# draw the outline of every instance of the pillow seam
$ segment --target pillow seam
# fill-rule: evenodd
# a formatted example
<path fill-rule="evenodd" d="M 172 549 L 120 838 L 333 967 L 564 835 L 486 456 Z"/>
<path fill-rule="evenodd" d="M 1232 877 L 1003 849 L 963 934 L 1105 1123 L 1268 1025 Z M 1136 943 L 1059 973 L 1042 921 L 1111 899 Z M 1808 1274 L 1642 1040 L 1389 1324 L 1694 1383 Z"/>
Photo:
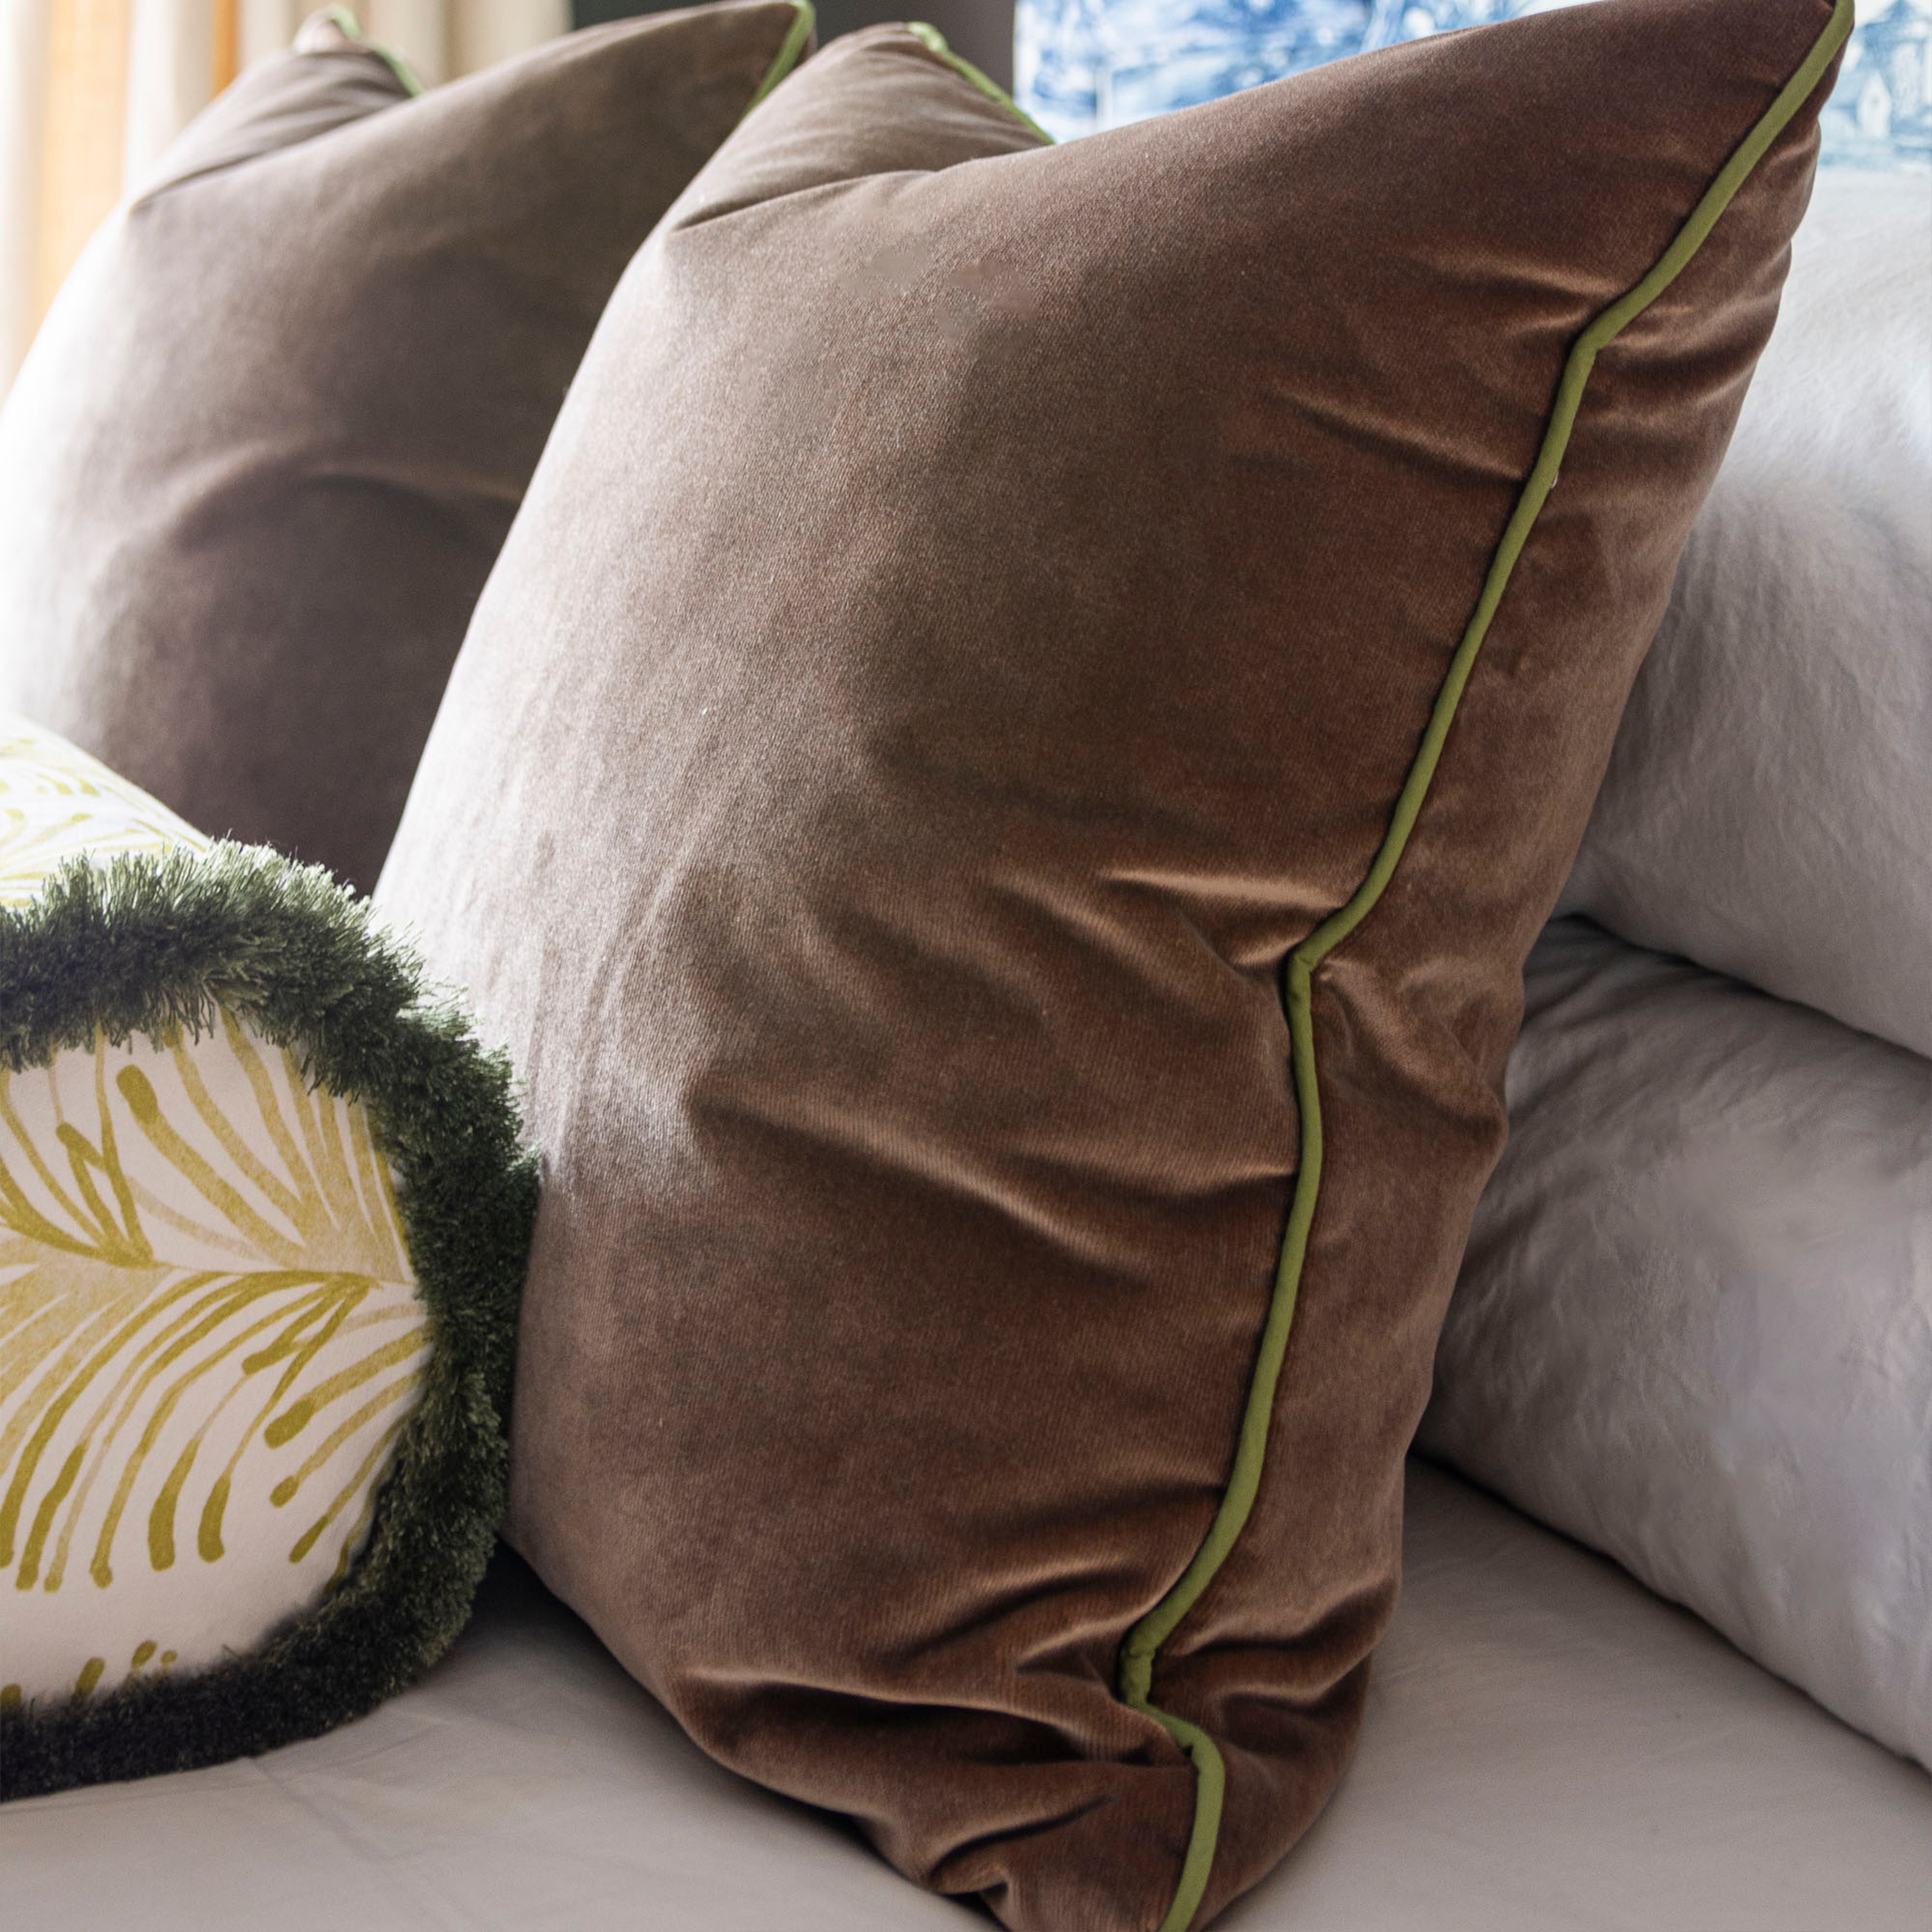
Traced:
<path fill-rule="evenodd" d="M 1020 107 L 1010 94 L 977 67 L 954 51 L 936 27 L 925 22 L 908 22 L 905 29 L 921 42 L 928 52 L 1033 134 L 1046 146 L 1056 145 L 1054 137 Z"/>
<path fill-rule="evenodd" d="M 1275 1279 L 1241 1422 L 1232 1470 L 1208 1531 L 1180 1577 L 1129 1630 L 1120 1652 L 1116 1694 L 1122 1703 L 1159 1724 L 1195 1770 L 1195 1811 L 1176 1889 L 1157 1932 L 1190 1932 L 1210 1879 L 1225 1790 L 1225 1766 L 1208 1731 L 1153 1704 L 1152 1681 L 1160 1650 L 1212 1584 L 1241 1537 L 1257 1496 L 1274 1407 L 1319 1195 L 1324 1150 L 1311 1010 L 1315 972 L 1374 908 L 1391 879 L 1414 829 L 1474 663 L 1519 560 L 1556 483 L 1598 353 L 1666 291 L 1695 256 L 1740 188 L 1818 84 L 1852 30 L 1855 0 L 1834 0 L 1832 17 L 1770 106 L 1745 134 L 1666 247 L 1639 280 L 1584 327 L 1565 359 L 1537 456 L 1489 565 L 1474 612 L 1453 655 L 1379 847 L 1356 891 L 1291 951 L 1286 964 L 1284 999 L 1291 1038 L 1291 1066 L 1301 1124 L 1300 1155 Z"/>
<path fill-rule="evenodd" d="M 797 64 L 815 29 L 816 14 L 811 0 L 791 0 L 795 15 L 774 59 L 740 118 L 740 125 L 791 73 Z"/>

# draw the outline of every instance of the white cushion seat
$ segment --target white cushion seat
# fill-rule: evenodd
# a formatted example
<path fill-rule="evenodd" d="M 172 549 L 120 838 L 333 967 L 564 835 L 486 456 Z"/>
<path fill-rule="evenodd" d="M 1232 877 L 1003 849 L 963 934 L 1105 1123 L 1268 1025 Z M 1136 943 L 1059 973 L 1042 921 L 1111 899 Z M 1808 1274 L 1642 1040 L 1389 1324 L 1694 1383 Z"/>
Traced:
<path fill-rule="evenodd" d="M 1410 1464 L 1406 1593 L 1376 1661 L 1359 1755 L 1326 1814 L 1282 1869 L 1220 1921 L 1226 1932 L 1922 1932 L 1932 1888 L 1932 1778 L 1846 1727 L 1618 1571 L 1430 1465 Z M 984 1917 L 919 1891 L 893 1874 L 845 1825 L 746 1785 L 707 1759 L 516 1559 L 500 1557 L 469 1631 L 419 1688 L 326 1738 L 213 1770 L 31 1800 L 0 1810 L 8 1924 L 76 1932 L 970 1932 Z"/>

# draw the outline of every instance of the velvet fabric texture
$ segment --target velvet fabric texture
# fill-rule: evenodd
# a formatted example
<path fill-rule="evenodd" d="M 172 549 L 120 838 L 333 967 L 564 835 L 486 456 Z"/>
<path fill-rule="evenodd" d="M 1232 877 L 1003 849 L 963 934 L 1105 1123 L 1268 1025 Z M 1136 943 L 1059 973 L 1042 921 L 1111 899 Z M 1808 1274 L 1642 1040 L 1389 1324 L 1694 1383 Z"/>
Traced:
<path fill-rule="evenodd" d="M 695 180 L 619 285 L 477 611 L 378 892 L 512 1050 L 549 1163 L 519 1347 L 510 1536 L 705 1747 L 745 1774 L 853 1816 L 901 1870 L 1030 1932 L 1146 1932 L 1201 1923 L 1279 1859 L 1335 1788 L 1396 1586 L 1402 1464 L 1474 1200 L 1503 1141 L 1500 1074 L 1520 1017 L 1522 964 L 1575 851 L 1624 698 L 1767 335 L 1813 168 L 1817 102 L 1850 11 L 1813 0 L 1613 0 L 1339 64 L 1181 114 L 1052 149 L 915 33 L 885 28 L 839 42 L 774 92 Z M 1657 297 L 1604 345 L 1581 391 L 1558 387 L 1585 329 L 1641 283 Z M 1645 284 L 1724 175 L 1738 191 L 1666 289 Z M 1575 403 L 1557 490 L 1541 504 L 1553 425 Z M 1291 1316 L 1277 1388 L 1261 1373 Z"/>
<path fill-rule="evenodd" d="M 50 313 L 0 419 L 0 702 L 62 733 L 200 826 L 321 862 L 365 892 L 375 882 L 468 619 L 596 320 L 626 262 L 666 208 L 804 39 L 808 13 L 778 1 L 696 9 L 576 35 L 417 99 L 392 62 L 321 14 L 292 51 L 254 67 L 183 133 L 133 200 L 93 240 Z"/>

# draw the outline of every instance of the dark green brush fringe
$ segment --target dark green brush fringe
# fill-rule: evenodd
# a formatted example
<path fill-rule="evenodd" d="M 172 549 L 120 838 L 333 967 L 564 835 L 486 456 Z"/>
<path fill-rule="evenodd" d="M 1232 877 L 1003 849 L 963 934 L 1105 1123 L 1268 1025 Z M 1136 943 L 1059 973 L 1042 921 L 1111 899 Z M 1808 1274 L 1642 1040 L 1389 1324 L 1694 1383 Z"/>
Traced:
<path fill-rule="evenodd" d="M 303 1060 L 313 1083 L 367 1107 L 375 1141 L 391 1163 L 407 1244 L 434 1335 L 423 1402 L 402 1432 L 364 1551 L 338 1590 L 258 1651 L 177 1678 L 137 1681 L 104 1694 L 0 1711 L 0 1799 L 205 1766 L 316 1735 L 361 1714 L 408 1685 L 446 1648 L 466 1620 L 506 1503 L 508 1419 L 516 1317 L 538 1193 L 535 1159 L 522 1145 L 507 1060 L 479 1049 L 455 1008 L 428 994 L 418 961 L 322 869 L 298 865 L 264 849 L 221 844 L 208 853 L 70 862 L 29 908 L 0 914 L 0 1061 L 18 1073 L 70 1048 L 209 1027 L 225 1007 Z"/>

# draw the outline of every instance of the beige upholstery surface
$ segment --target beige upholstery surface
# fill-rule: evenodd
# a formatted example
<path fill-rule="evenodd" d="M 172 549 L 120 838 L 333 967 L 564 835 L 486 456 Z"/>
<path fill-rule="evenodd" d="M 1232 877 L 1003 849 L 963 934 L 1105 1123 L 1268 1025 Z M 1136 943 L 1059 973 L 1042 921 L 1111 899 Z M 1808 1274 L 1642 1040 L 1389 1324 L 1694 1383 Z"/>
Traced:
<path fill-rule="evenodd" d="M 1919 1932 L 1932 1890 L 1932 1778 L 1854 1733 L 1613 1569 L 1429 1466 L 1410 1465 L 1406 1591 L 1375 1667 L 1361 1750 L 1328 1811 L 1281 1870 L 1217 1923 L 1230 1932 Z M 476 1624 L 421 1688 L 327 1739 L 208 1772 L 32 1801 L 0 1810 L 0 1859 L 8 1932 L 919 1932 L 991 1923 L 902 1882 L 841 1826 L 744 1784 L 707 1760 L 513 1558 L 487 1584 Z"/>

